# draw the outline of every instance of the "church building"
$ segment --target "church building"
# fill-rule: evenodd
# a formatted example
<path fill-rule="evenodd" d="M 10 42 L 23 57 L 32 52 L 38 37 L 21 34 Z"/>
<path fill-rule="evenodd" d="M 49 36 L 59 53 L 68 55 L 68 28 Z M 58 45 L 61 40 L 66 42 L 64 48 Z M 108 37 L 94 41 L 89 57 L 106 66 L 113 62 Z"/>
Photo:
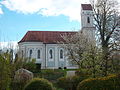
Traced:
<path fill-rule="evenodd" d="M 51 69 L 66 68 L 76 68 L 78 67 L 70 63 L 66 56 L 65 57 L 65 52 L 66 52 L 61 46 L 59 42 L 64 42 L 63 38 L 60 36 L 66 34 L 74 35 L 78 32 L 73 32 L 55 31 L 28 31 L 24 37 L 18 42 L 19 47 L 20 57 L 29 58 L 33 59 L 32 58 L 36 59 L 36 64 L 40 64 L 41 66 L 41 68 L 46 69 L 53 68 Z M 95 28 L 93 26 L 93 15 L 92 6 L 89 4 L 81 4 L 81 30 L 87 37 L 92 38 L 94 39 L 95 35 Z"/>

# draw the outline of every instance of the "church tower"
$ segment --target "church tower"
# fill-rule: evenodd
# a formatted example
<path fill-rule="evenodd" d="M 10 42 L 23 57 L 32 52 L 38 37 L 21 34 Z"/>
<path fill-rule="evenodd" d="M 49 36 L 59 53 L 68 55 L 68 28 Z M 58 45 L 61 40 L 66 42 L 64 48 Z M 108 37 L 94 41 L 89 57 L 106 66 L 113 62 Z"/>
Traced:
<path fill-rule="evenodd" d="M 95 41 L 95 27 L 93 25 L 93 12 L 91 4 L 81 4 L 81 30 L 86 36 L 87 34 L 87 37 L 91 38 L 93 40 L 94 39 Z"/>

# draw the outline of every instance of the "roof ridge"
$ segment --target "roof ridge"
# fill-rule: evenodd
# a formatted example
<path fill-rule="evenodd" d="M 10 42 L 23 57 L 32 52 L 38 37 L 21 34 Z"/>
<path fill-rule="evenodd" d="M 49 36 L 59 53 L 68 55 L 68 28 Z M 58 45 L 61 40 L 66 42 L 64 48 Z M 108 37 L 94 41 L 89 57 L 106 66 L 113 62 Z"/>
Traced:
<path fill-rule="evenodd" d="M 77 31 L 27 31 L 30 32 L 79 32 Z"/>

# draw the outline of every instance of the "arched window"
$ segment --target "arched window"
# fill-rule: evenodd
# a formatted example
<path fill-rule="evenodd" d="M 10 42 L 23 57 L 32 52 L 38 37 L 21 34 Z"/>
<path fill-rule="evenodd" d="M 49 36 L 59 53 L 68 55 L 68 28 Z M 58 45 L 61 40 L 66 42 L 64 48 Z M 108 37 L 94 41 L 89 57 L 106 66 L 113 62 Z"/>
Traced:
<path fill-rule="evenodd" d="M 87 17 L 87 23 L 90 23 L 90 19 L 91 18 Z"/>
<path fill-rule="evenodd" d="M 37 58 L 40 59 L 40 50 L 38 50 L 37 53 Z"/>
<path fill-rule="evenodd" d="M 49 54 L 50 59 L 54 58 L 53 57 L 53 53 L 52 49 L 50 49 Z"/>
<path fill-rule="evenodd" d="M 60 53 L 60 59 L 63 59 L 63 50 L 61 48 Z"/>
<path fill-rule="evenodd" d="M 29 54 L 29 58 L 33 57 L 32 56 L 32 50 L 30 50 Z"/>

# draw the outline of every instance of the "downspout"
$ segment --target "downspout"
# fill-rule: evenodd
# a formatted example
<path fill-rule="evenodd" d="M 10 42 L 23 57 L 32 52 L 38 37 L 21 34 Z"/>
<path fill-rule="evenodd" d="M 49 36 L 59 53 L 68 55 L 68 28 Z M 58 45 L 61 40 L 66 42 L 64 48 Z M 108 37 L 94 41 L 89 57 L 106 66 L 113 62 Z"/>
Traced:
<path fill-rule="evenodd" d="M 46 59 L 47 61 L 46 56 L 46 42 L 45 45 L 45 70 L 47 68 L 46 63 L 47 63 Z"/>

